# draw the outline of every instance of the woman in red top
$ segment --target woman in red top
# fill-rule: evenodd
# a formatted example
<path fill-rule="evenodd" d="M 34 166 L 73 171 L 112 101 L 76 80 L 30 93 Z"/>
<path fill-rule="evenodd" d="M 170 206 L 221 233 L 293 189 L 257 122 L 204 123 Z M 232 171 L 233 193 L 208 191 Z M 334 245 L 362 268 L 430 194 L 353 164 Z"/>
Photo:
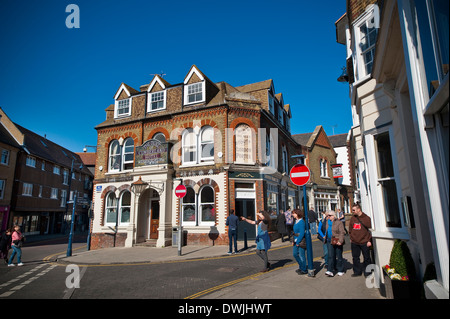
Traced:
<path fill-rule="evenodd" d="M 15 265 L 12 262 L 16 254 L 17 254 L 17 262 L 18 262 L 17 266 L 22 266 L 23 264 L 21 260 L 22 253 L 21 249 L 23 236 L 21 232 L 20 231 L 20 226 L 16 225 L 15 227 L 14 225 L 14 230 L 12 236 L 12 244 L 11 246 L 13 250 L 13 253 L 12 253 L 8 263 L 8 267 L 13 266 Z"/>

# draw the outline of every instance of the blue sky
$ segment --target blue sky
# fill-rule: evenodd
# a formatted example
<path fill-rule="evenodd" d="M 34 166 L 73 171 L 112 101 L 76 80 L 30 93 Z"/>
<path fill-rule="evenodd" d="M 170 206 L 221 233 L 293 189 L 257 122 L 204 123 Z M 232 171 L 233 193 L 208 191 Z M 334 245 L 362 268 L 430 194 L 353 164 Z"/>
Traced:
<path fill-rule="evenodd" d="M 81 152 L 85 145 L 97 145 L 97 135 L 95 126 L 105 120 L 105 109 L 114 102 L 113 98 L 122 81 L 138 90 L 141 85 L 149 83 L 155 73 L 165 72 L 164 78 L 171 84 L 181 83 L 194 63 L 214 82 L 224 81 L 236 87 L 273 78 L 276 93 L 283 93 L 285 103 L 292 106 L 292 134 L 312 132 L 317 125 L 322 125 L 328 135 L 347 133 L 352 125 L 348 85 L 336 81 L 345 62 L 345 47 L 337 43 L 334 23 L 345 11 L 345 0 L 302 1 L 298 0 L 234 0 L 222 1 L 202 0 L 180 1 L 130 0 L 126 1 L 86 0 L 1 0 L 0 5 L 0 106 L 13 121 L 75 152 Z M 80 29 L 66 28 L 66 7 L 72 3 L 78 5 L 80 12 Z"/>

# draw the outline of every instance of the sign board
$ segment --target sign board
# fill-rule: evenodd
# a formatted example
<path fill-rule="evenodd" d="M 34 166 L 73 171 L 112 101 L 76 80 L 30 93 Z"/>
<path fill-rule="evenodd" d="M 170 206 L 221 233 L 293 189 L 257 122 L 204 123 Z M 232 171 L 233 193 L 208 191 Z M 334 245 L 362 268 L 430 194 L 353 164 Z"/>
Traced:
<path fill-rule="evenodd" d="M 158 140 L 150 139 L 141 145 L 136 147 L 135 156 L 135 167 L 139 167 L 151 165 L 168 164 L 168 143 L 162 143 Z"/>
<path fill-rule="evenodd" d="M 292 167 L 290 174 L 291 181 L 296 185 L 298 186 L 302 186 L 306 184 L 309 181 L 310 177 L 310 171 L 308 167 L 306 165 L 302 164 L 296 164 L 296 165 Z"/>
<path fill-rule="evenodd" d="M 333 173 L 333 177 L 336 178 L 341 178 L 343 177 L 342 164 L 335 164 L 331 165 L 332 167 Z"/>
<path fill-rule="evenodd" d="M 186 187 L 183 185 L 182 184 L 178 185 L 175 189 L 175 194 L 178 198 L 182 198 L 186 195 L 187 191 Z"/>

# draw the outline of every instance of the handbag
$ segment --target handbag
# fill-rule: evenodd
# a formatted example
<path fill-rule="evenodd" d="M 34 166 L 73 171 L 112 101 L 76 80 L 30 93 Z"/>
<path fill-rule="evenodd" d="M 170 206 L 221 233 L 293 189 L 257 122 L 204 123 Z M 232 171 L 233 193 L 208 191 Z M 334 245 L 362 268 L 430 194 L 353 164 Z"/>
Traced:
<path fill-rule="evenodd" d="M 299 244 L 299 247 L 305 249 L 307 248 L 306 242 L 306 238 L 304 237 Z"/>
<path fill-rule="evenodd" d="M 337 237 L 333 236 L 332 235 L 331 241 L 331 245 L 337 245 L 339 243 L 339 239 Z"/>

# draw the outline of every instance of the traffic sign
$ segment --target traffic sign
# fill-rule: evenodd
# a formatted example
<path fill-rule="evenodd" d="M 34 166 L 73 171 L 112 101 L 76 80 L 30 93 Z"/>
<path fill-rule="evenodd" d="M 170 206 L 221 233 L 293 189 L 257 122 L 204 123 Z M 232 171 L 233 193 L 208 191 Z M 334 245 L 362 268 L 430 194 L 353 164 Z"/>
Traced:
<path fill-rule="evenodd" d="M 290 176 L 291 180 L 294 184 L 298 186 L 302 186 L 306 184 L 309 181 L 310 177 L 310 171 L 308 167 L 306 165 L 302 164 L 295 164 L 297 165 L 293 166 L 290 172 Z"/>
<path fill-rule="evenodd" d="M 187 191 L 186 187 L 183 185 L 182 184 L 178 185 L 175 189 L 175 194 L 178 198 L 182 198 L 186 195 Z"/>

